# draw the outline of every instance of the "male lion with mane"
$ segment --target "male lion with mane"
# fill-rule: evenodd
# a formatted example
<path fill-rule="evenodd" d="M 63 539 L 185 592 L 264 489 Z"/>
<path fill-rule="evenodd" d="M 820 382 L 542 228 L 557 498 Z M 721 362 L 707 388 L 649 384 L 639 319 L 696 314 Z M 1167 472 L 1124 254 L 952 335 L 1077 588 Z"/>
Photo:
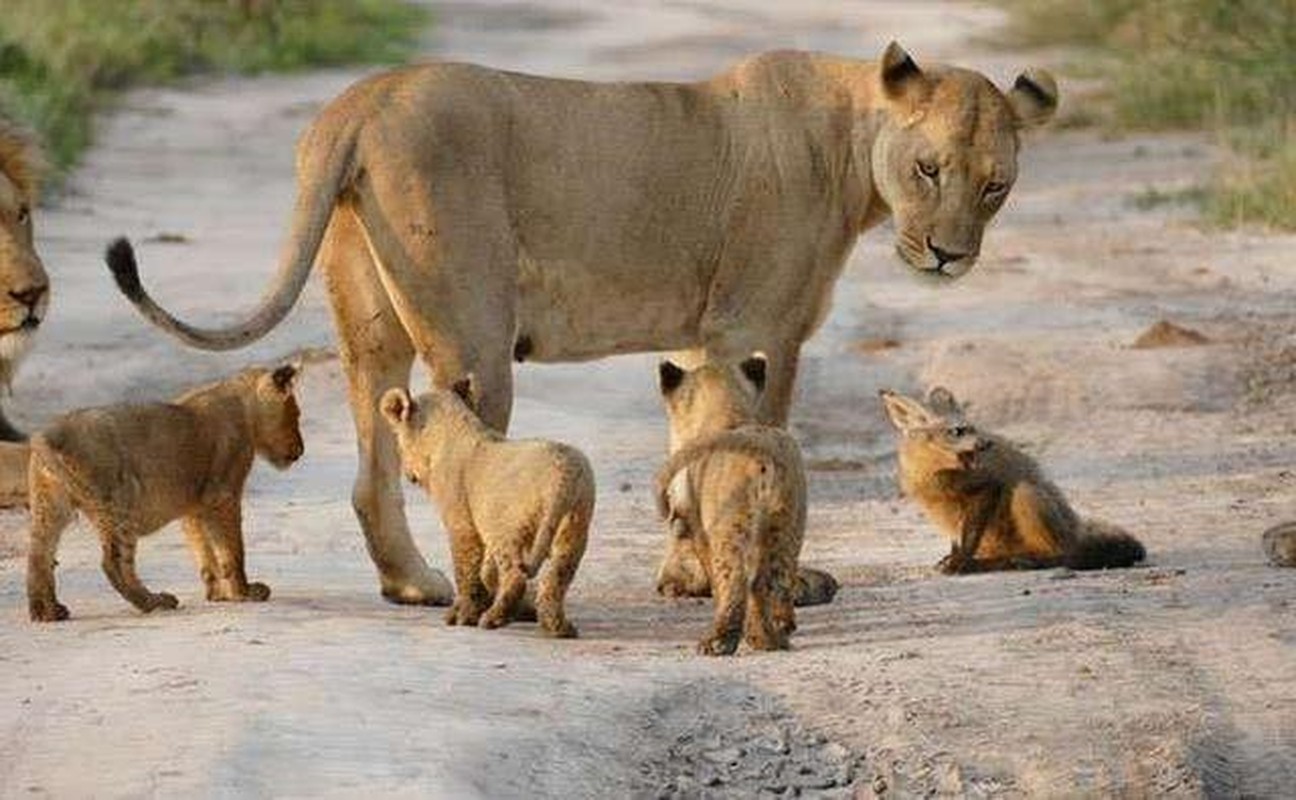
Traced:
<path fill-rule="evenodd" d="M 1015 180 L 1020 129 L 1048 120 L 1058 103 L 1054 81 L 1045 72 L 1025 72 L 1006 93 L 976 72 L 950 67 L 921 68 L 894 42 L 877 62 L 781 50 L 758 55 L 709 80 L 690 83 L 602 83 L 545 78 L 456 63 L 434 63 L 397 69 L 359 81 L 327 106 L 303 135 L 297 150 L 298 199 L 278 275 L 260 304 L 244 321 L 222 328 L 199 328 L 179 320 L 152 300 L 142 287 L 129 243 L 121 239 L 107 253 L 119 287 L 148 319 L 193 346 L 211 350 L 237 349 L 265 335 L 288 315 L 316 261 L 327 277 L 358 437 L 360 466 L 352 499 L 387 599 L 405 603 L 450 603 L 453 589 L 442 573 L 429 568 L 411 539 L 401 502 L 399 461 L 393 437 L 378 415 L 379 398 L 390 387 L 406 387 L 415 357 L 427 364 L 441 390 L 473 373 L 483 421 L 504 433 L 511 415 L 513 361 L 578 361 L 631 352 L 686 351 L 695 359 L 733 360 L 759 350 L 768 358 L 768 382 L 759 413 L 763 422 L 785 424 L 801 345 L 826 318 L 832 289 L 859 234 L 889 217 L 895 220 L 898 253 L 916 273 L 940 281 L 966 274 L 978 256 L 984 227 L 1004 202 Z"/>
<path fill-rule="evenodd" d="M 44 164 L 38 149 L 27 132 L 0 118 L 0 383 L 7 390 L 21 359 L 31 345 L 34 331 L 39 327 L 47 310 L 49 281 L 41 261 L 35 252 L 32 216 L 38 197 L 38 176 Z M 0 441 L 18 441 L 26 437 L 7 420 L 0 408 Z"/>

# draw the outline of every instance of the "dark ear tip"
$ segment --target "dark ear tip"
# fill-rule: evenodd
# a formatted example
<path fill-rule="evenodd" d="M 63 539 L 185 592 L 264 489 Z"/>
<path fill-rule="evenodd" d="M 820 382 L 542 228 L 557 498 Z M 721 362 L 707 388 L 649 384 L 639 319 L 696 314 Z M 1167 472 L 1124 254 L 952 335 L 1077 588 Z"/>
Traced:
<path fill-rule="evenodd" d="M 685 374 L 683 369 L 669 360 L 664 360 L 659 363 L 658 369 L 661 388 L 664 392 L 670 392 L 679 386 Z"/>
<path fill-rule="evenodd" d="M 298 368 L 292 364 L 287 364 L 278 367 L 272 373 L 272 379 L 278 388 L 285 389 L 289 387 L 298 373 Z"/>

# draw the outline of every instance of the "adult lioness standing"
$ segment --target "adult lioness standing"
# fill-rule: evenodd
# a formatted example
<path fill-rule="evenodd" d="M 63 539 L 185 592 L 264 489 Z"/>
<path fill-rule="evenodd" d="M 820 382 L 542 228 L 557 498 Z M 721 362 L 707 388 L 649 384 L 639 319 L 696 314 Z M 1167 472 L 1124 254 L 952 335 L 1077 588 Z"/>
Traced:
<path fill-rule="evenodd" d="M 825 317 L 834 283 L 858 234 L 890 215 L 896 222 L 898 252 L 914 270 L 938 279 L 963 275 L 976 259 L 984 226 L 1001 205 L 1016 177 L 1018 129 L 1048 119 L 1057 103 L 1055 84 L 1045 72 L 1026 72 L 1006 94 L 977 73 L 953 68 L 922 69 L 895 43 L 875 63 L 786 50 L 757 56 L 712 79 L 696 83 L 598 83 L 542 78 L 460 64 L 432 64 L 394 70 L 357 83 L 325 108 L 298 144 L 299 196 L 277 279 L 259 307 L 242 323 L 216 329 L 199 329 L 174 318 L 143 292 L 128 243 L 116 243 L 108 254 L 120 287 L 147 318 L 194 346 L 209 349 L 239 348 L 266 334 L 288 314 L 317 259 L 327 275 L 359 441 L 360 467 L 352 498 L 387 598 L 400 602 L 450 602 L 450 583 L 427 565 L 410 538 L 402 507 L 396 446 L 377 413 L 385 389 L 406 385 L 415 355 L 429 365 L 439 389 L 474 374 L 484 421 L 506 430 L 512 403 L 512 360 L 571 361 L 637 351 L 690 350 L 727 360 L 760 350 L 769 360 L 762 419 L 785 422 L 801 344 Z"/>

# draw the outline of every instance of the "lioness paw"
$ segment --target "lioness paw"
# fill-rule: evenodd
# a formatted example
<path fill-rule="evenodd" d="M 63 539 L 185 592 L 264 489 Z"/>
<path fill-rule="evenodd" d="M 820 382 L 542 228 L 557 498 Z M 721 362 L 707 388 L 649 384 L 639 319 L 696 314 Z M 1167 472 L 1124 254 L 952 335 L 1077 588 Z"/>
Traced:
<path fill-rule="evenodd" d="M 161 592 L 151 595 L 147 603 L 142 609 L 146 614 L 156 610 L 173 610 L 179 607 L 179 601 L 174 595 L 164 592 Z"/>

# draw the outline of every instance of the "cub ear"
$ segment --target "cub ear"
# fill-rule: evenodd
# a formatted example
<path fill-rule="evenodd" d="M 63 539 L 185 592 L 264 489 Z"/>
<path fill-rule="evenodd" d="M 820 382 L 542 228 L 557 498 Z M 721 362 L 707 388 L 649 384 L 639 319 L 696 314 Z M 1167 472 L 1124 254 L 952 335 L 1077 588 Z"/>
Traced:
<path fill-rule="evenodd" d="M 450 389 L 467 405 L 470 410 L 477 411 L 478 407 L 478 400 L 476 392 L 474 375 L 470 373 L 455 382 Z"/>
<path fill-rule="evenodd" d="M 300 371 L 300 366 L 294 363 L 281 365 L 272 372 L 271 377 L 276 388 L 283 392 L 288 392 L 292 389 L 296 378 Z"/>
<path fill-rule="evenodd" d="M 883 54 L 880 63 L 880 81 L 884 95 L 889 99 L 895 101 L 906 99 L 918 100 L 924 96 L 929 88 L 929 80 L 905 49 L 893 40 L 888 45 Z"/>
<path fill-rule="evenodd" d="M 762 354 L 756 354 L 740 363 L 740 369 L 743 374 L 752 384 L 758 392 L 763 392 L 767 382 L 767 358 Z"/>
<path fill-rule="evenodd" d="M 941 415 L 959 415 L 963 413 L 963 409 L 950 390 L 942 386 L 937 386 L 930 389 L 926 398 L 926 405 L 932 411 Z"/>
<path fill-rule="evenodd" d="M 406 389 L 397 387 L 386 391 L 380 401 L 380 410 L 384 417 L 392 427 L 409 422 L 416 407 L 415 402 Z"/>
<path fill-rule="evenodd" d="M 918 402 L 890 390 L 883 389 L 878 393 L 889 420 L 896 429 L 903 432 L 922 426 L 930 422 L 930 416 L 926 409 Z"/>
<path fill-rule="evenodd" d="M 659 383 L 661 391 L 663 395 L 669 395 L 675 391 L 681 384 L 686 374 L 682 368 L 668 360 L 664 360 L 659 365 Z"/>
<path fill-rule="evenodd" d="M 1017 77 L 1012 89 L 1006 95 L 1020 128 L 1036 127 L 1050 120 L 1055 114 L 1059 101 L 1059 93 L 1055 79 L 1047 70 L 1035 68 L 1026 70 Z"/>

